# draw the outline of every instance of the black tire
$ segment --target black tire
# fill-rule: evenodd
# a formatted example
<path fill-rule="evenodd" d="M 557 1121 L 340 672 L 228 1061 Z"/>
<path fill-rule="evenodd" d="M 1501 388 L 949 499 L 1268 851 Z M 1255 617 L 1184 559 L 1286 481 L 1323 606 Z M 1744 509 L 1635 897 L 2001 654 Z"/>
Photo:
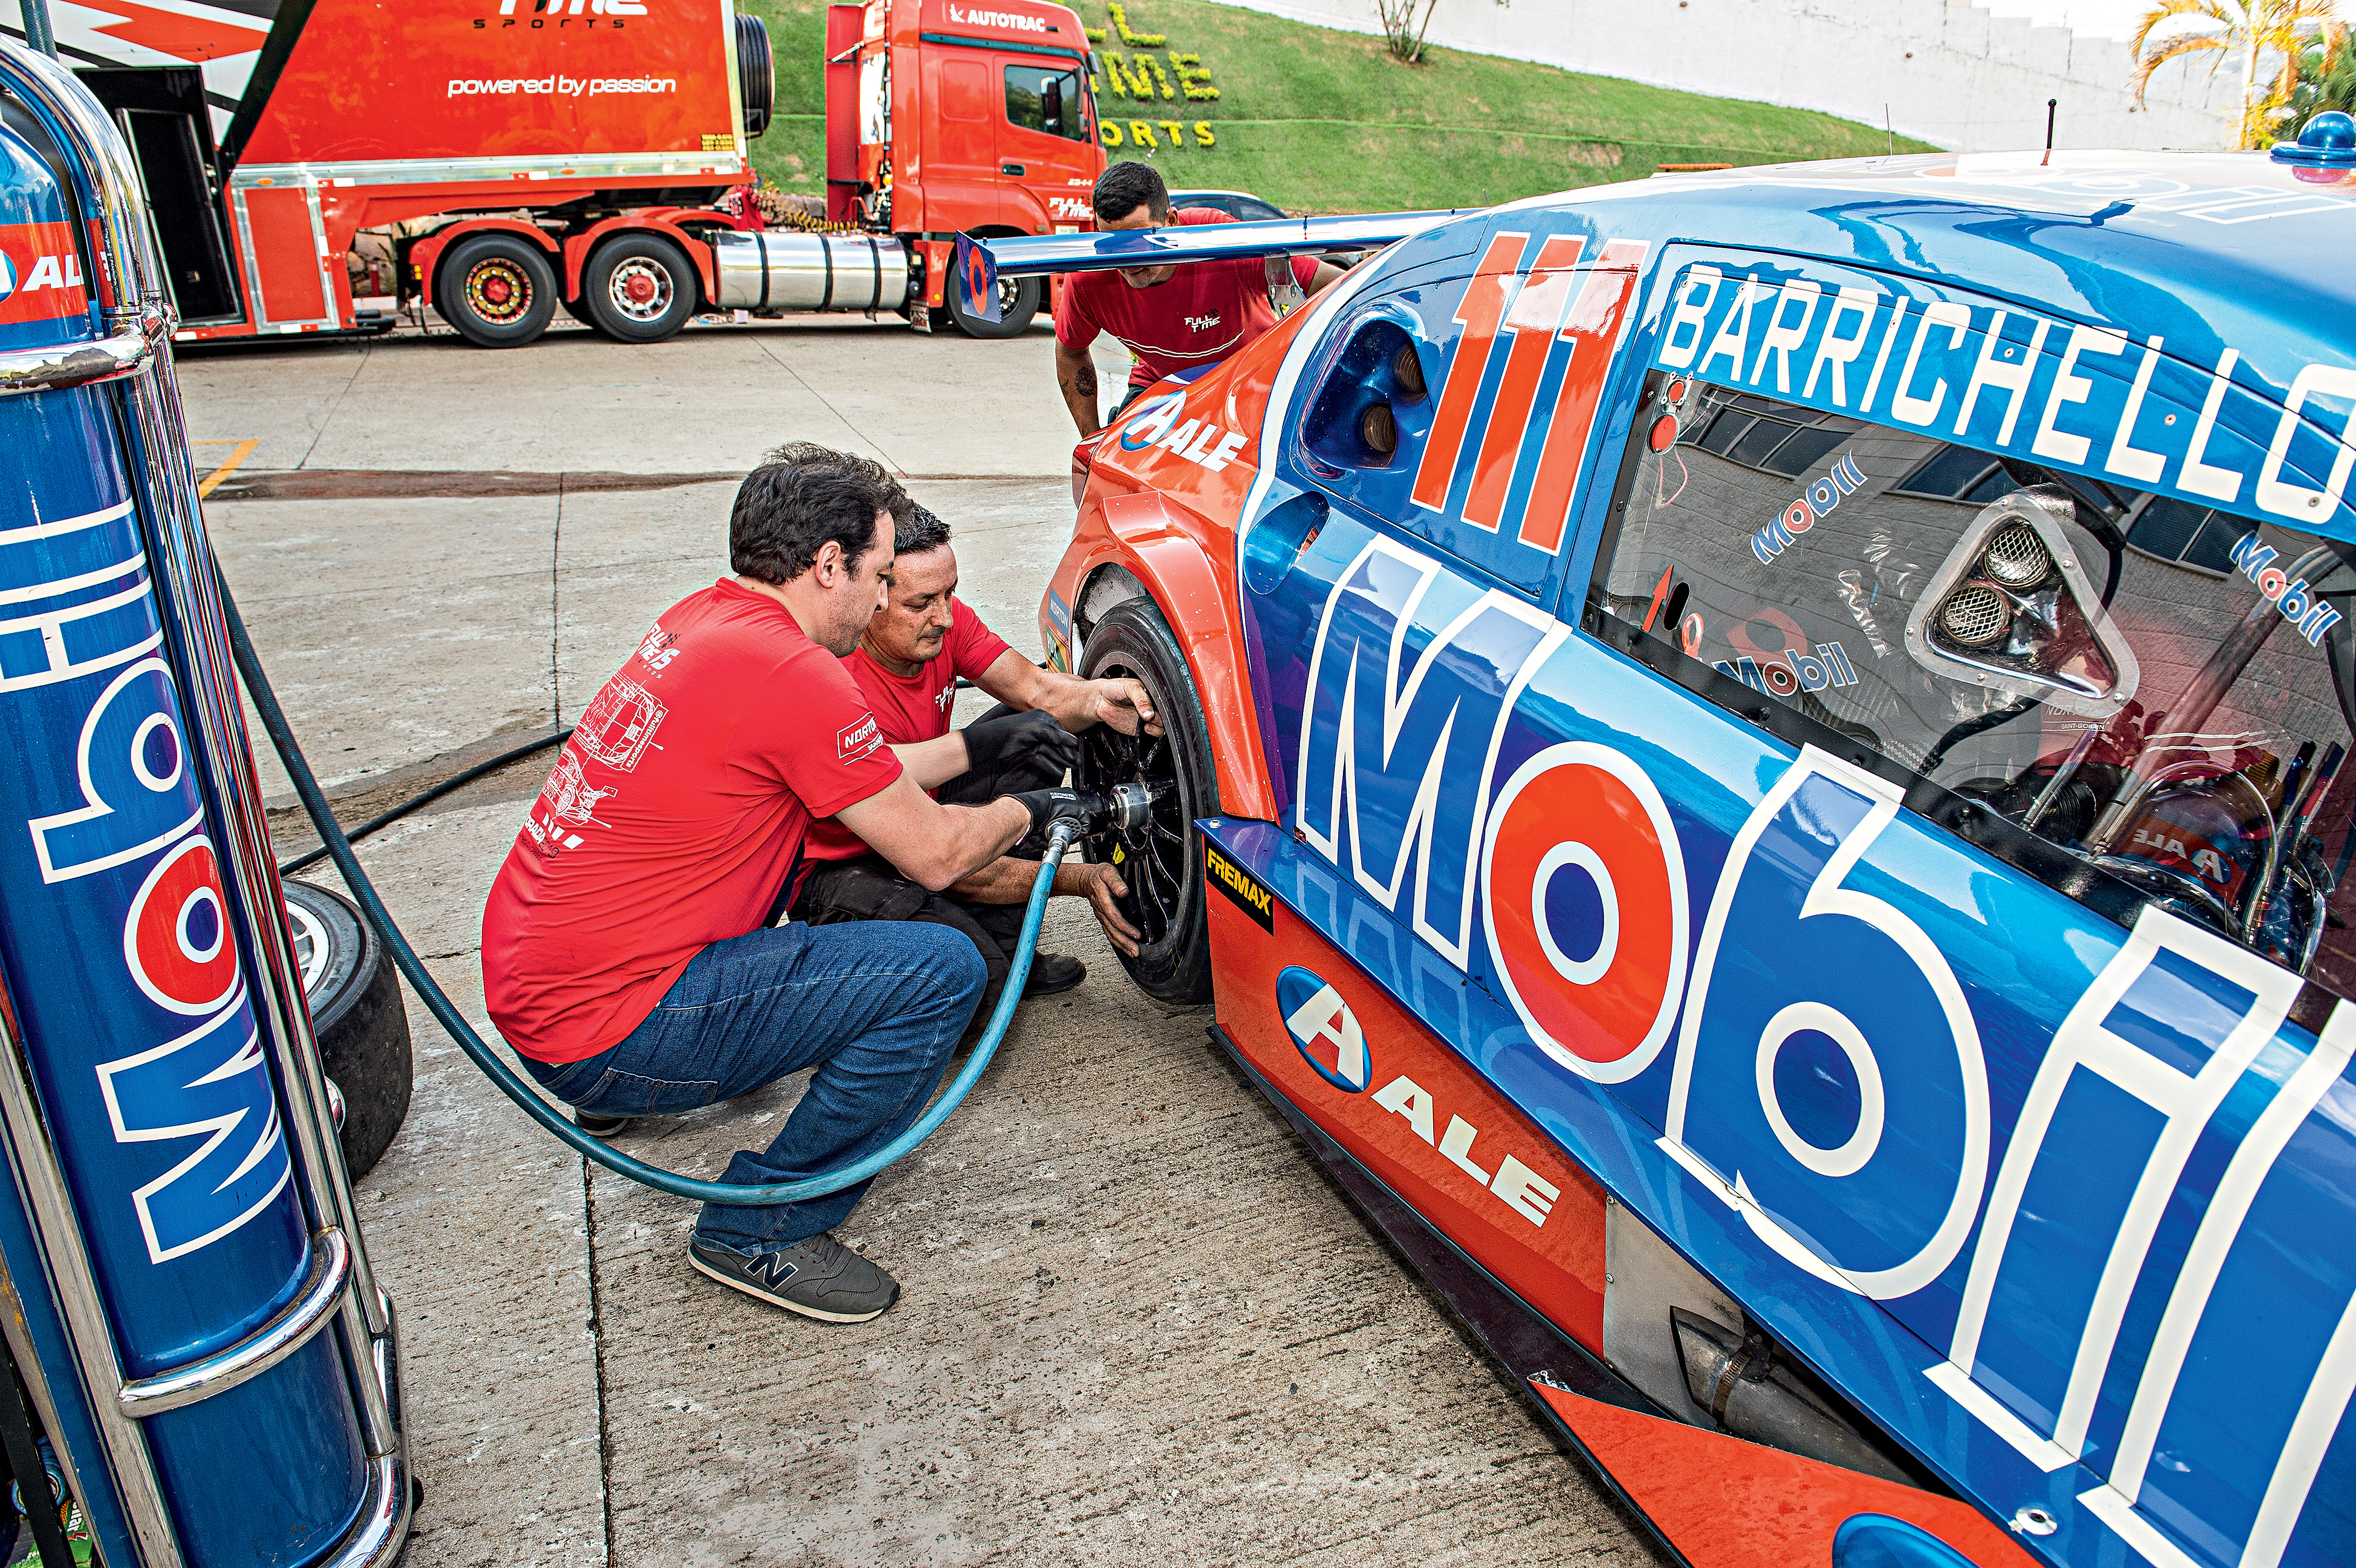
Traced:
<path fill-rule="evenodd" d="M 348 1175 L 356 1181 L 374 1166 L 398 1133 L 411 1101 L 412 1067 L 411 1036 L 396 970 L 388 952 L 348 900 L 324 888 L 290 879 L 283 885 L 298 966 L 302 972 L 323 1070 L 340 1094 L 345 1109 L 339 1137 Z"/>
<path fill-rule="evenodd" d="M 1084 677 L 1131 676 L 1146 685 L 1165 729 L 1162 737 L 1124 736 L 1102 725 L 1086 734 L 1075 776 L 1080 787 L 1096 789 L 1138 781 L 1168 789 L 1143 829 L 1088 842 L 1088 859 L 1114 862 L 1130 889 L 1123 911 L 1143 935 L 1138 957 L 1119 959 L 1133 983 L 1156 1001 L 1178 1006 L 1209 1000 L 1212 983 L 1202 859 L 1192 823 L 1219 814 L 1215 768 L 1201 703 L 1187 664 L 1164 618 L 1150 600 L 1137 597 L 1114 607 L 1087 634 L 1080 671 Z"/>
<path fill-rule="evenodd" d="M 442 258 L 434 290 L 434 306 L 454 329 L 479 347 L 499 349 L 521 347 L 540 338 L 552 318 L 560 291 L 545 250 L 518 234 L 492 231 L 463 240 Z"/>
<path fill-rule="evenodd" d="M 1014 338 L 1027 330 L 1041 306 L 1045 279 L 1038 276 L 999 279 L 1001 320 L 993 324 L 966 311 L 956 279 L 952 278 L 945 293 L 947 315 L 958 331 L 977 339 L 1003 339 Z"/>
<path fill-rule="evenodd" d="M 646 344 L 664 341 L 680 332 L 697 311 L 701 282 L 691 263 L 677 245 L 659 235 L 630 232 L 605 242 L 592 256 L 583 276 L 582 295 L 592 324 L 607 336 L 623 342 Z"/>

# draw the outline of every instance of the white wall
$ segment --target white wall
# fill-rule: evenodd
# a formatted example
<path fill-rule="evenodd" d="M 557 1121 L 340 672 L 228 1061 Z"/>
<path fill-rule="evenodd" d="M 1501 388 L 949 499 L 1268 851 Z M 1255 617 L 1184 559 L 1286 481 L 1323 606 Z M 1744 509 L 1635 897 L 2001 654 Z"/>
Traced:
<path fill-rule="evenodd" d="M 1991 14 L 1985 6 L 1937 0 L 1438 0 L 1427 40 L 1445 48 L 1530 59 L 1577 70 L 1698 92 L 1815 110 L 1878 126 L 1888 118 L 1896 133 L 1958 151 L 2041 146 L 2048 98 L 2060 99 L 2055 145 L 2077 149 L 2230 146 L 2241 93 L 2238 71 L 2170 63 L 2156 76 L 2145 109 L 2135 109 L 2127 86 L 2132 59 L 2125 43 Z M 1374 0 L 1232 0 L 1292 20 L 1358 32 L 1378 32 Z"/>

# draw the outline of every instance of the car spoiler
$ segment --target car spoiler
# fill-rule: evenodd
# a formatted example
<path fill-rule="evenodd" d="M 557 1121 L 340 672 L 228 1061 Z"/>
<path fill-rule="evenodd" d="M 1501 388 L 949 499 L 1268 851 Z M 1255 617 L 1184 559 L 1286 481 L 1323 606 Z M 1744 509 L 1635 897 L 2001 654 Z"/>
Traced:
<path fill-rule="evenodd" d="M 1175 226 L 1155 230 L 976 239 L 957 236 L 957 284 L 968 312 L 991 323 L 1001 319 L 997 283 L 1001 276 L 1024 276 L 1385 245 L 1417 233 L 1470 209 Z"/>

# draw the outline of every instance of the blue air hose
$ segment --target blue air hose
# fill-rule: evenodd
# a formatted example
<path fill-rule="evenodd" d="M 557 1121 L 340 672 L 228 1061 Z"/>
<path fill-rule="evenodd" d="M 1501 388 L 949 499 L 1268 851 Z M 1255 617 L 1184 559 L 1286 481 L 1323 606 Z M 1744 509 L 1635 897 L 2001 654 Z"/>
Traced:
<path fill-rule="evenodd" d="M 698 1180 L 634 1160 L 580 1131 L 522 1080 L 475 1031 L 425 968 L 390 916 L 330 810 L 275 698 L 225 581 L 220 581 L 220 594 L 237 667 L 311 821 L 379 939 L 386 942 L 401 972 L 439 1022 L 488 1079 L 542 1128 L 594 1163 L 649 1187 L 684 1198 L 728 1206 L 774 1207 L 822 1197 L 871 1178 L 917 1147 L 954 1112 L 987 1068 L 1022 998 L 1055 872 L 1080 823 L 1060 818 L 1050 825 L 1047 850 L 1031 892 L 1012 962 L 994 1013 L 965 1065 L 921 1118 L 884 1148 L 836 1170 L 787 1183 L 749 1186 Z"/>

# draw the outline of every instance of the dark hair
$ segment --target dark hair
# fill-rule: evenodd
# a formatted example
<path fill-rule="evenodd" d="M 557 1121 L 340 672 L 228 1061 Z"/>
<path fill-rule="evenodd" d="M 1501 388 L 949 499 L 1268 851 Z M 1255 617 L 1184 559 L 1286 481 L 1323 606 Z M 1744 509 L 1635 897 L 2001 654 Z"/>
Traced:
<path fill-rule="evenodd" d="M 914 511 L 914 502 L 879 463 L 809 443 L 794 443 L 772 451 L 741 485 L 732 510 L 729 538 L 732 570 L 771 585 L 783 585 L 808 571 L 830 539 L 841 547 L 847 567 L 853 571 L 873 541 L 875 514 L 887 511 L 897 526 L 905 527 Z"/>
<path fill-rule="evenodd" d="M 946 546 L 950 541 L 951 531 L 948 523 L 921 504 L 913 504 L 910 517 L 897 521 L 894 542 L 895 554 L 919 554 Z"/>
<path fill-rule="evenodd" d="M 1099 222 L 1113 223 L 1143 204 L 1156 222 L 1167 221 L 1171 212 L 1169 196 L 1164 180 L 1156 168 L 1143 162 L 1127 161 L 1109 165 L 1094 183 L 1091 206 Z"/>

